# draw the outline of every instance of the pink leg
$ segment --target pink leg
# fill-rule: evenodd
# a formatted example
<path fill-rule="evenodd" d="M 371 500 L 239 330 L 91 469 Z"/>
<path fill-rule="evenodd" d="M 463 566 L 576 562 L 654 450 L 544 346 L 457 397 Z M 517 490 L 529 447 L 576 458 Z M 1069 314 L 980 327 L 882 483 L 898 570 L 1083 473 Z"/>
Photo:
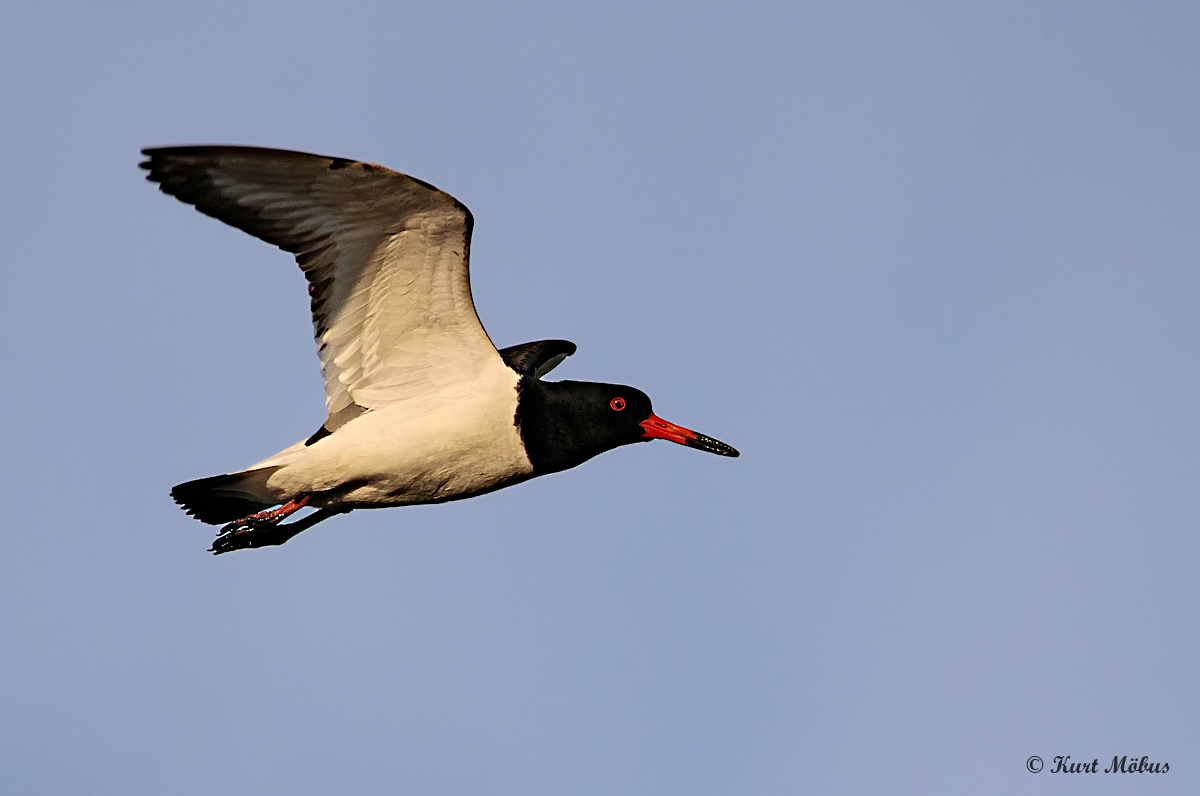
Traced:
<path fill-rule="evenodd" d="M 245 518 L 245 520 L 263 520 L 274 523 L 294 513 L 307 505 L 311 499 L 311 495 L 304 494 L 275 509 L 252 514 Z"/>
<path fill-rule="evenodd" d="M 281 544 L 296 533 L 328 516 L 341 512 L 326 509 L 316 515 L 283 526 L 279 525 L 282 520 L 310 504 L 312 497 L 308 494 L 303 494 L 275 509 L 253 514 L 225 525 L 218 533 L 217 539 L 214 543 L 213 551 L 218 553 L 246 547 L 256 547 L 274 544 Z"/>

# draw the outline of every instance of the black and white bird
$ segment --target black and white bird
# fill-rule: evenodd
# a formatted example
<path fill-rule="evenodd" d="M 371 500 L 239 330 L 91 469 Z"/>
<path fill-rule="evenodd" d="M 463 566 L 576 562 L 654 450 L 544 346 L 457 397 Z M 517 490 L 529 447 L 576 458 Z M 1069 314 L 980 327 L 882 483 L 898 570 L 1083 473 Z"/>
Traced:
<path fill-rule="evenodd" d="M 257 464 L 234 473 L 195 480 L 174 487 L 171 497 L 201 522 L 224 525 L 212 547 L 214 553 L 279 544 L 320 521 L 354 509 L 432 503 L 471 497 L 574 466 L 624 444 L 664 439 L 725 456 L 739 456 L 732 447 L 654 416 L 649 397 L 631 386 L 572 381 L 546 382 L 541 378 L 577 348 L 566 340 L 544 340 L 496 350 L 478 319 L 470 292 L 468 264 L 473 218 L 465 205 L 429 184 L 375 164 L 282 150 L 227 146 L 188 146 L 144 149 L 147 179 L 194 208 L 293 254 L 309 282 L 314 328 L 326 389 L 328 417 L 316 433 Z M 307 506 L 317 511 L 287 524 L 280 521 Z"/>

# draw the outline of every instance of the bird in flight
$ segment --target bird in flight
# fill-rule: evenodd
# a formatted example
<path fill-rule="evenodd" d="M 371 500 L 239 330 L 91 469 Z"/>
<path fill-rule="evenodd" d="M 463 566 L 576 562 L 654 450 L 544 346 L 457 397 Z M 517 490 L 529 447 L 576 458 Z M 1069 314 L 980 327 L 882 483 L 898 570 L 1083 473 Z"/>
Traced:
<path fill-rule="evenodd" d="M 170 494 L 192 517 L 221 527 L 211 553 L 281 544 L 320 521 L 351 510 L 440 502 L 471 497 L 576 466 L 601 453 L 626 444 L 663 439 L 724 456 L 739 456 L 733 447 L 655 416 L 648 395 L 630 386 L 576 381 L 546 382 L 542 377 L 577 349 L 569 340 L 543 340 L 496 350 L 476 315 L 470 291 L 468 265 L 473 216 L 461 202 L 425 182 L 371 163 L 282 150 L 234 146 L 187 146 L 144 149 L 146 177 L 163 191 L 207 214 L 293 254 L 308 281 L 314 329 L 326 390 L 328 417 L 313 435 L 246 469 L 178 484 Z M 316 510 L 306 516 L 282 522 L 307 506 Z"/>

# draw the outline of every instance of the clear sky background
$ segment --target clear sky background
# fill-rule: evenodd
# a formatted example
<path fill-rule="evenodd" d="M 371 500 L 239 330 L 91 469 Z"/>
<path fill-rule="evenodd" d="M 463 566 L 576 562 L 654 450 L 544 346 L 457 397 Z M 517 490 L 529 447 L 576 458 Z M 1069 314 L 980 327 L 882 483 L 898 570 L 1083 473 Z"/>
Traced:
<path fill-rule="evenodd" d="M 1200 156 L 1200 5 L 1182 2 L 804 3 L 109 3 L 8 3 L 0 31 L 0 226 L 3 232 L 4 430 L 0 450 L 0 792 L 16 794 L 954 794 L 1195 793 L 1200 786 L 1200 491 Z M 377 161 L 445 188 L 475 211 L 473 282 L 479 314 L 498 346 L 564 336 L 580 349 L 553 377 L 631 383 L 652 395 L 658 414 L 738 446 L 737 461 L 658 442 L 614 451 L 577 469 L 459 504 L 352 513 L 275 548 L 211 557 L 212 529 L 186 517 L 167 497 L 173 483 L 241 468 L 311 433 L 325 416 L 303 280 L 288 256 L 160 194 L 136 169 L 140 147 L 188 143 L 250 143 Z M 1050 775 L 1055 754 L 1087 762 L 1132 754 L 1171 764 L 1169 775 Z"/>

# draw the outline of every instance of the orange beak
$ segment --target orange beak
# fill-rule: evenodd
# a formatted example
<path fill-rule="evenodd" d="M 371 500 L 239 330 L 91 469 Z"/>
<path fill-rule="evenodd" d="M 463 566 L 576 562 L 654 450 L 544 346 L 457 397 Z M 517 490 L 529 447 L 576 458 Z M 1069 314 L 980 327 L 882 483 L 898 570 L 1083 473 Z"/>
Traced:
<path fill-rule="evenodd" d="M 644 431 L 643 436 L 647 438 L 660 438 L 698 449 L 725 456 L 736 457 L 740 455 L 738 451 L 727 444 L 664 420 L 652 414 L 649 418 L 640 424 Z"/>

